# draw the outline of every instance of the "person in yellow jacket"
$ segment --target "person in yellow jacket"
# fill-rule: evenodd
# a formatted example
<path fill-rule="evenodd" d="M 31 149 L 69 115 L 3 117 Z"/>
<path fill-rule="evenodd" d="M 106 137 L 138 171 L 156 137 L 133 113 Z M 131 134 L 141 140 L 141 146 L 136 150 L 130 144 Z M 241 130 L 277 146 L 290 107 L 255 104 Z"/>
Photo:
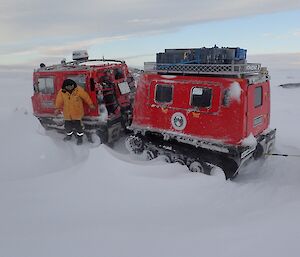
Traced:
<path fill-rule="evenodd" d="M 65 136 L 64 141 L 70 141 L 74 132 L 76 130 L 77 138 L 77 145 L 82 144 L 83 131 L 82 118 L 84 115 L 83 101 L 89 106 L 91 110 L 96 108 L 87 92 L 81 87 L 77 86 L 76 82 L 70 79 L 66 79 L 63 83 L 62 88 L 57 94 L 55 106 L 56 106 L 55 114 L 57 115 L 63 107 L 63 113 L 65 124 L 66 138 Z"/>

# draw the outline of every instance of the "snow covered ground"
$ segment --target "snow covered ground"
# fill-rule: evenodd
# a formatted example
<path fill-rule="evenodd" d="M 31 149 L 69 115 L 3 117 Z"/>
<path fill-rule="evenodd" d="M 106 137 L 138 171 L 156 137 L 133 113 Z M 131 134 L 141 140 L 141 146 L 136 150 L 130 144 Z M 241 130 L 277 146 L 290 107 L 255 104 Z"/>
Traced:
<path fill-rule="evenodd" d="M 19 73 L 11 79 L 12 73 L 1 74 L 0 83 L 0 215 L 0 257 L 89 257 L 93 256 L 114 257 L 152 257 L 247 256 L 295 257 L 300 255 L 300 158 L 292 157 L 270 157 L 264 162 L 251 163 L 234 181 L 225 181 L 222 174 L 217 173 L 212 176 L 189 173 L 187 169 L 177 164 L 167 164 L 158 159 L 148 162 L 131 159 L 121 144 L 117 145 L 115 151 L 103 145 L 97 147 L 86 144 L 78 147 L 75 142 L 67 143 L 62 141 L 63 134 L 46 133 L 32 114 L 30 98 L 32 91 L 31 73 Z M 271 70 L 272 81 L 272 126 L 277 128 L 276 153 L 300 154 L 300 137 L 299 104 L 300 88 L 283 89 L 277 86 L 282 83 L 300 82 L 299 70 Z"/>

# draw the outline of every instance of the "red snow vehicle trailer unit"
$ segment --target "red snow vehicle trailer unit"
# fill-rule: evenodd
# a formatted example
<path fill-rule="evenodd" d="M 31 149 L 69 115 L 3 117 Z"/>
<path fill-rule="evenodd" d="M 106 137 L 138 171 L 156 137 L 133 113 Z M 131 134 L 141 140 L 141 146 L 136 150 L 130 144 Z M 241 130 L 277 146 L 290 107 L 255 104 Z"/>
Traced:
<path fill-rule="evenodd" d="M 131 94 L 134 90 L 134 82 L 125 61 L 102 59 L 88 59 L 87 51 L 75 51 L 73 55 L 74 62 L 66 62 L 63 60 L 60 64 L 48 66 L 41 64 L 39 68 L 34 71 L 33 76 L 33 83 L 34 93 L 32 97 L 32 102 L 34 115 L 38 118 L 43 127 L 47 129 L 55 129 L 60 131 L 64 130 L 64 121 L 62 115 L 54 116 L 56 94 L 61 89 L 64 79 L 71 79 L 86 90 L 97 108 L 91 111 L 86 105 L 84 106 L 85 114 L 83 120 L 86 134 L 89 136 L 94 133 L 98 134 L 103 142 L 111 142 L 118 139 L 121 131 L 132 122 L 132 109 Z"/>
<path fill-rule="evenodd" d="M 183 64 L 145 63 L 145 72 L 140 78 L 137 89 L 132 124 L 129 128 L 134 131 L 135 135 L 128 138 L 126 144 L 129 150 L 136 153 L 145 153 L 150 160 L 158 155 L 164 155 L 167 161 L 172 162 L 176 161 L 186 165 L 193 171 L 209 173 L 213 166 L 218 166 L 223 169 L 227 179 L 236 176 L 243 163 L 252 157 L 257 158 L 262 156 L 270 150 L 274 143 L 275 137 L 275 130 L 269 129 L 270 117 L 270 85 L 267 70 L 256 63 L 237 63 L 233 60 L 231 64 L 200 64 Z"/>

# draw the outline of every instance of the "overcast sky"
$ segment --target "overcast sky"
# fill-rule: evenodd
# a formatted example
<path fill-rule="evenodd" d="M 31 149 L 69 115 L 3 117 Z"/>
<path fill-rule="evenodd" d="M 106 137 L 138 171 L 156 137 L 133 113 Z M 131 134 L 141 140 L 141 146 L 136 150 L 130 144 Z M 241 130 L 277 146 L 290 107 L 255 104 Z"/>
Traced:
<path fill-rule="evenodd" d="M 208 1 L 194 0 L 105 0 L 87 0 L 83 1 L 69 0 L 53 0 L 49 1 L 33 0 L 0 0 L 0 65 L 37 65 L 42 61 L 50 65 L 65 57 L 70 60 L 72 51 L 78 49 L 87 49 L 91 57 L 122 58 L 132 65 L 140 65 L 145 61 L 150 61 L 154 60 L 156 52 L 162 51 L 166 48 L 210 47 L 215 45 L 222 46 L 237 46 L 248 49 L 248 54 L 273 54 L 300 53 L 300 0 L 212 0 Z"/>

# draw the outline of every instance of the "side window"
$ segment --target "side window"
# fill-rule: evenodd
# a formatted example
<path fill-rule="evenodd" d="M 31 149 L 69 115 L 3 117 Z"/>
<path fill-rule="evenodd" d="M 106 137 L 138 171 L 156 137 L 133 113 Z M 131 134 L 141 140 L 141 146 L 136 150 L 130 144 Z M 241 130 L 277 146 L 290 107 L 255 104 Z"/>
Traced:
<path fill-rule="evenodd" d="M 86 89 L 86 76 L 84 75 L 70 75 L 65 78 L 70 79 L 71 79 L 75 81 L 77 85 L 85 89 Z"/>
<path fill-rule="evenodd" d="M 212 93 L 212 89 L 210 88 L 195 87 L 192 89 L 191 98 L 191 105 L 194 107 L 210 107 L 211 105 Z"/>
<path fill-rule="evenodd" d="M 53 94 L 54 92 L 54 78 L 52 77 L 40 77 L 42 78 L 38 78 L 38 92 L 45 94 Z"/>
<path fill-rule="evenodd" d="M 158 84 L 156 85 L 155 94 L 155 101 L 159 103 L 171 103 L 173 99 L 173 86 L 169 85 L 164 85 Z"/>
<path fill-rule="evenodd" d="M 255 90 L 254 103 L 254 107 L 257 107 L 262 106 L 263 102 L 263 89 L 260 85 L 260 87 L 256 87 Z"/>

